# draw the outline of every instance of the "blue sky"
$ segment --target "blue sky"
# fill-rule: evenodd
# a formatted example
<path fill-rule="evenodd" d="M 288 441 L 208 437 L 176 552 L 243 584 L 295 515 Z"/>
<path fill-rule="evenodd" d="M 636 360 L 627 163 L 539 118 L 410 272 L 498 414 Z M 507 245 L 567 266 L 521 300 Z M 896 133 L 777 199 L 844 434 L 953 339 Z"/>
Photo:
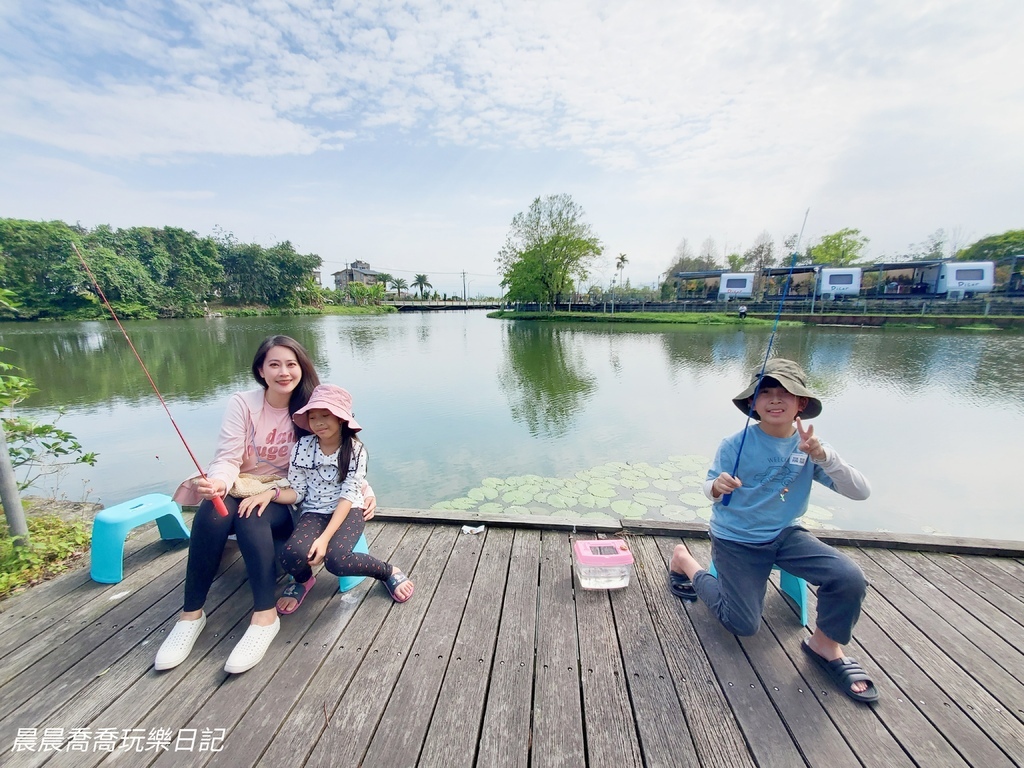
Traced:
<path fill-rule="evenodd" d="M 464 271 L 470 295 L 498 293 L 495 259 L 514 216 L 539 195 L 570 193 L 606 247 L 591 282 L 608 285 L 619 252 L 630 260 L 623 274 L 634 284 L 653 284 L 670 265 L 684 237 L 695 253 L 712 237 L 718 254 L 750 247 L 763 231 L 779 241 L 798 230 L 809 208 L 805 242 L 847 226 L 861 229 L 873 259 L 896 256 L 941 228 L 958 245 L 1024 225 L 1024 50 L 1019 42 L 1024 6 L 1019 0 L 935 0 L 776 2 L 757 0 L 606 2 L 283 0 L 0 0 L 0 216 L 118 226 L 171 225 L 210 235 L 218 228 L 265 246 L 284 239 L 323 258 L 326 275 L 357 259 L 402 277 L 426 272 L 437 291 L 461 293 Z"/>

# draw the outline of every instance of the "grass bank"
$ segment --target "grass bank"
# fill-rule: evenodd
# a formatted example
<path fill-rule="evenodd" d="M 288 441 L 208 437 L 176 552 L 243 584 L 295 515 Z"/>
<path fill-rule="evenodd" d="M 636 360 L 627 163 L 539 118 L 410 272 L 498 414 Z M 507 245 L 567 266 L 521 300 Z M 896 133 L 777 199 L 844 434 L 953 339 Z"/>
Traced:
<path fill-rule="evenodd" d="M 91 521 L 99 505 L 68 502 L 57 502 L 23 498 L 30 543 L 28 547 L 14 547 L 6 522 L 0 517 L 0 601 L 22 589 L 49 579 L 84 563 L 91 539 Z"/>
<path fill-rule="evenodd" d="M 603 313 L 569 312 L 521 312 L 501 310 L 487 314 L 488 318 L 536 321 L 560 321 L 590 323 L 625 323 L 701 325 L 732 325 L 771 326 L 775 320 L 748 317 L 742 320 L 734 313 L 632 312 L 615 314 Z M 800 323 L 786 323 L 793 326 Z"/>

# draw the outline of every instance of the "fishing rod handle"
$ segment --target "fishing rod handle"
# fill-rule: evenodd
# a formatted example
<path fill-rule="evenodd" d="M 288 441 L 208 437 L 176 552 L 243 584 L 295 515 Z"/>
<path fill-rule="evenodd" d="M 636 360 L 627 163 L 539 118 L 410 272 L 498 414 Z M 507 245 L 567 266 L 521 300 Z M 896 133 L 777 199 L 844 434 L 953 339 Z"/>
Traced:
<path fill-rule="evenodd" d="M 732 493 L 723 494 L 721 499 L 721 503 L 725 506 L 729 505 L 731 499 Z"/>
<path fill-rule="evenodd" d="M 218 514 L 222 517 L 228 517 L 229 512 L 221 496 L 216 495 L 211 500 L 214 507 Z"/>

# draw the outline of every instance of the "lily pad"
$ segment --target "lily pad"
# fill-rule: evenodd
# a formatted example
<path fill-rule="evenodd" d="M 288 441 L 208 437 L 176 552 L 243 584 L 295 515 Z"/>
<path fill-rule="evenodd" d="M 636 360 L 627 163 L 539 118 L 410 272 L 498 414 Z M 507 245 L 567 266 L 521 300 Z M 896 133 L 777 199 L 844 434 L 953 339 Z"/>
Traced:
<path fill-rule="evenodd" d="M 588 487 L 588 493 L 593 496 L 608 499 L 613 498 L 618 495 L 617 491 L 611 485 L 602 483 L 594 483 Z"/>
<path fill-rule="evenodd" d="M 680 494 L 679 499 L 682 503 L 688 506 L 698 508 L 710 508 L 712 502 L 702 493 L 691 492 Z"/>
<path fill-rule="evenodd" d="M 661 494 L 650 492 L 641 492 L 633 495 L 633 500 L 640 504 L 649 507 L 661 507 L 667 502 L 667 498 Z"/>
<path fill-rule="evenodd" d="M 650 483 L 645 479 L 641 479 L 638 477 L 624 477 L 619 479 L 619 484 L 631 490 L 642 490 L 649 487 Z"/>
<path fill-rule="evenodd" d="M 504 487 L 506 485 L 506 481 L 503 479 L 490 477 L 482 480 L 481 483 L 482 486 L 495 489 Z"/>
<path fill-rule="evenodd" d="M 534 499 L 535 493 L 523 488 L 515 488 L 506 492 L 502 496 L 502 501 L 511 505 L 524 505 L 530 502 Z"/>
<path fill-rule="evenodd" d="M 647 508 L 643 505 L 631 500 L 623 500 L 622 499 L 611 502 L 611 509 L 616 513 L 623 517 L 632 518 L 641 518 L 647 514 Z"/>
<path fill-rule="evenodd" d="M 487 502 L 480 505 L 478 511 L 484 514 L 495 515 L 501 514 L 505 511 L 505 507 L 501 504 L 496 502 Z"/>
<path fill-rule="evenodd" d="M 668 519 L 680 521 L 691 521 L 696 519 L 696 511 L 690 508 L 678 505 L 667 505 L 660 508 L 660 513 Z"/>
<path fill-rule="evenodd" d="M 682 490 L 683 484 L 677 480 L 669 478 L 670 479 L 655 479 L 652 484 L 657 489 L 670 492 L 676 492 Z"/>

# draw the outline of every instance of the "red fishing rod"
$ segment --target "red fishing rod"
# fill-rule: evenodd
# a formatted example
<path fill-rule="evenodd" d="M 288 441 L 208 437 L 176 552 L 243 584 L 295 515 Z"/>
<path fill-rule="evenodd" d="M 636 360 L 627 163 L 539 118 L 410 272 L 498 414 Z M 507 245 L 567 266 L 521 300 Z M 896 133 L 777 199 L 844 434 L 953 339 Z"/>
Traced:
<path fill-rule="evenodd" d="M 77 245 L 72 241 L 71 245 L 102 300 L 127 342 L 138 361 L 186 450 L 200 474 L 204 480 L 208 478 L 175 421 L 166 403 L 146 366 L 110 303 L 98 283 Z M 224 517 L 228 516 L 229 512 L 221 497 L 215 495 L 212 500 L 213 506 L 220 515 Z"/>

